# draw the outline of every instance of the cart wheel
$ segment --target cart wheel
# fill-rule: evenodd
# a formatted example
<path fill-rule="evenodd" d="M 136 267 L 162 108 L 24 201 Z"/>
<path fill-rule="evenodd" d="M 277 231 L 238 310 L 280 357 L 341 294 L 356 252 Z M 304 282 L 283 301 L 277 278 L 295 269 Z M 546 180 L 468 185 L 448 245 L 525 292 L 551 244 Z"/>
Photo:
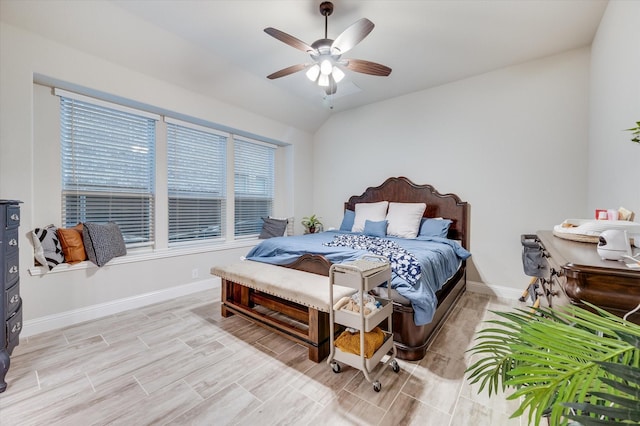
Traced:
<path fill-rule="evenodd" d="M 334 363 L 332 363 L 331 366 L 334 373 L 336 373 L 336 374 L 341 372 L 341 365 L 336 362 Z"/>
<path fill-rule="evenodd" d="M 374 383 L 373 381 L 373 388 L 375 392 L 380 392 L 381 388 L 381 383 L 379 381 L 375 381 Z"/>
<path fill-rule="evenodd" d="M 400 371 L 400 367 L 397 361 L 395 360 L 393 360 L 391 364 L 391 365 L 393 372 L 398 373 Z"/>

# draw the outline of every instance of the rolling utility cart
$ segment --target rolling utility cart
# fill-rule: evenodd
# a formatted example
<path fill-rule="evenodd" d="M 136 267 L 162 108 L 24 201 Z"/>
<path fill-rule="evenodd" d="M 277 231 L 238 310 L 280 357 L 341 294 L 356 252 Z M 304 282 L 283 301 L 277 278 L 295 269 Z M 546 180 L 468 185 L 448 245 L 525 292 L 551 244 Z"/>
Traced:
<path fill-rule="evenodd" d="M 373 384 L 373 389 L 378 393 L 381 389 L 381 384 L 378 380 L 386 365 L 390 365 L 395 373 L 399 372 L 400 368 L 396 359 L 396 348 L 393 341 L 392 323 L 393 305 L 389 298 L 374 297 L 381 307 L 365 316 L 365 304 L 364 299 L 370 290 L 386 282 L 390 286 L 391 272 L 388 260 L 384 257 L 372 255 L 367 255 L 355 261 L 332 265 L 330 269 L 330 300 L 333 301 L 333 286 L 338 285 L 353 288 L 359 297 L 359 312 L 355 312 L 341 309 L 340 302 L 330 308 L 330 327 L 331 351 L 327 361 L 335 373 L 339 373 L 341 369 L 340 362 L 361 370 L 368 381 Z M 335 334 L 336 324 L 351 328 L 359 331 L 359 355 L 352 353 L 346 352 L 335 346 L 336 338 Z M 369 358 L 365 358 L 365 337 L 364 332 L 370 332 L 386 320 L 387 326 L 382 344 Z M 390 355 L 385 362 L 381 364 L 382 358 L 386 355 Z"/>

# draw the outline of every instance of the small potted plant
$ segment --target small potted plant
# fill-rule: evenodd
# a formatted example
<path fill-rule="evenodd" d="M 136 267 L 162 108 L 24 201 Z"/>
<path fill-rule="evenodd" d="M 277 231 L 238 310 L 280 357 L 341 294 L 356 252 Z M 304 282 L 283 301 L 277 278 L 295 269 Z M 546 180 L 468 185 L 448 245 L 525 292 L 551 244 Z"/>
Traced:
<path fill-rule="evenodd" d="M 312 234 L 315 233 L 321 229 L 319 228 L 323 225 L 322 224 L 317 216 L 315 214 L 308 217 L 303 217 L 301 223 L 305 228 L 306 232 L 304 233 L 308 233 Z"/>

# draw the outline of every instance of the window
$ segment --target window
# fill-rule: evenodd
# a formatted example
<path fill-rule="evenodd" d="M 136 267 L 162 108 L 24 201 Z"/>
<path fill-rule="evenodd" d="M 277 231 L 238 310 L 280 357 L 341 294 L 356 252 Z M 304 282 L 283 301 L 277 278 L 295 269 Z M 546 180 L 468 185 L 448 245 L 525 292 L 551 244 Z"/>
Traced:
<path fill-rule="evenodd" d="M 167 130 L 168 193 L 169 221 L 169 243 L 219 238 L 223 237 L 225 208 L 226 176 L 226 152 L 227 136 L 214 133 L 213 130 L 182 126 L 168 119 Z"/>
<path fill-rule="evenodd" d="M 259 234 L 262 226 L 262 218 L 272 214 L 274 198 L 274 172 L 275 148 L 267 144 L 235 139 L 234 144 L 235 232 L 235 236 L 245 236 Z"/>
<path fill-rule="evenodd" d="M 72 98 L 61 96 L 61 121 L 62 191 L 62 223 L 68 228 L 80 222 L 117 222 L 128 245 L 152 245 L 154 238 L 154 213 L 155 137 L 156 119 L 149 116 L 133 114 L 122 109 L 110 108 L 100 103 L 95 104 Z"/>
<path fill-rule="evenodd" d="M 127 248 L 152 246 L 156 249 L 178 247 L 187 249 L 187 245 L 218 244 L 259 236 L 262 226 L 262 219 L 277 210 L 275 197 L 276 179 L 277 145 L 247 136 L 240 136 L 220 125 L 174 113 L 167 113 L 151 106 L 139 110 L 123 98 L 116 103 L 54 88 L 55 102 L 42 100 L 42 113 L 59 109 L 61 143 L 59 149 L 42 137 L 37 141 L 50 150 L 61 151 L 61 206 L 59 214 L 62 218 L 60 227 L 72 227 L 81 222 L 116 222 L 122 231 Z M 47 130 L 50 135 L 54 120 L 47 120 Z M 40 90 L 38 96 L 50 96 L 50 90 Z M 35 183 L 40 187 L 46 187 L 44 179 Z"/>

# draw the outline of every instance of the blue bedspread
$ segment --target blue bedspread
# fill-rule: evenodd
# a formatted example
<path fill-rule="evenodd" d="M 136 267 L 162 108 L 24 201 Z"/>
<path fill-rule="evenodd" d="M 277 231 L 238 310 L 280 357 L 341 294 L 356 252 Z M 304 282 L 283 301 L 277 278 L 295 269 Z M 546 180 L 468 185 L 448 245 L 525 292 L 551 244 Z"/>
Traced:
<path fill-rule="evenodd" d="M 392 279 L 391 286 L 401 295 L 411 301 L 414 311 L 414 322 L 419 326 L 431 322 L 437 305 L 437 299 L 435 293 L 457 270 L 461 261 L 467 259 L 471 254 L 454 241 L 437 237 L 409 239 L 386 237 L 413 254 L 419 262 L 422 270 L 421 277 L 415 284 L 411 284 L 392 271 Z M 327 246 L 323 244 L 333 242 L 334 236 L 350 232 L 336 231 L 327 231 L 322 233 L 299 236 L 270 238 L 263 241 L 255 247 L 245 257 L 250 260 L 280 265 L 291 263 L 303 254 L 310 253 L 324 255 L 331 263 L 340 263 L 355 260 L 368 253 L 367 251 L 337 246 Z"/>

